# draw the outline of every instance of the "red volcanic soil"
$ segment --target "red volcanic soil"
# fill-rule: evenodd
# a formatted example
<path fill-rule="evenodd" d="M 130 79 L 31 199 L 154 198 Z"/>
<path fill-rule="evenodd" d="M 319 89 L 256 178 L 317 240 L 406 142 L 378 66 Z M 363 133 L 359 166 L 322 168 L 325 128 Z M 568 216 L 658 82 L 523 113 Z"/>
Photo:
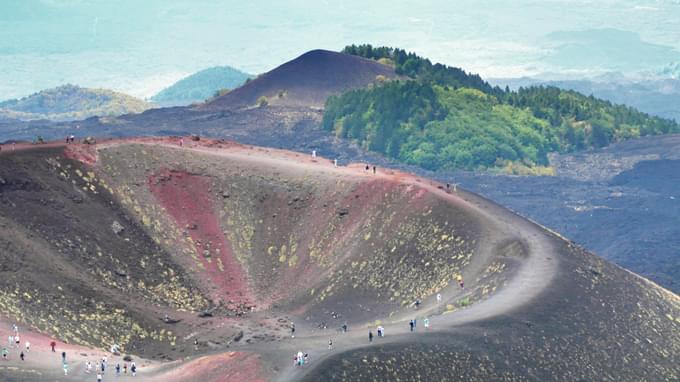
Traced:
<path fill-rule="evenodd" d="M 175 171 L 166 171 L 148 178 L 148 182 L 151 192 L 172 217 L 180 229 L 184 229 L 193 242 L 199 258 L 212 284 L 216 289 L 213 297 L 217 300 L 221 299 L 225 302 L 249 305 L 254 301 L 244 270 L 235 258 L 230 244 L 224 235 L 210 195 L 211 181 L 208 177 Z"/>
<path fill-rule="evenodd" d="M 253 353 L 235 352 L 228 352 L 210 356 L 205 356 L 191 361 L 171 371 L 149 379 L 149 381 L 167 382 L 182 381 L 227 382 L 239 382 L 243 381 L 262 382 L 267 380 L 260 375 L 260 360 L 258 355 Z"/>

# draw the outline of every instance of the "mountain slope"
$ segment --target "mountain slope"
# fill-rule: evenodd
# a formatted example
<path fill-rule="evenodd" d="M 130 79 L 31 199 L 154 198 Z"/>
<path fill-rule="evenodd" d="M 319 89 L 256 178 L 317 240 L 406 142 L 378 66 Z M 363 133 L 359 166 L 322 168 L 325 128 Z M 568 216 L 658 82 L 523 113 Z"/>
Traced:
<path fill-rule="evenodd" d="M 680 80 L 671 78 L 663 79 L 637 80 L 622 78 L 612 78 L 604 77 L 591 80 L 545 80 L 527 77 L 512 79 L 495 79 L 494 83 L 514 89 L 531 86 L 550 86 L 568 90 L 573 90 L 583 94 L 590 95 L 607 100 L 613 103 L 627 105 L 649 114 L 673 120 L 680 121 Z"/>
<path fill-rule="evenodd" d="M 139 379 L 155 381 L 298 380 L 445 380 L 453 374 L 471 380 L 677 380 L 680 375 L 680 299 L 674 294 L 586 252 L 565 239 L 474 194 L 402 172 L 381 169 L 367 173 L 361 165 L 335 167 L 331 161 L 284 151 L 203 139 L 180 146 L 171 138 L 112 140 L 96 145 L 21 146 L 15 151 L 0 151 L 0 329 L 18 322 L 23 336 L 37 345 L 22 362 L 13 349 L 0 374 L 2 380 L 58 379 L 59 356 L 43 345 L 55 337 L 68 352 L 71 380 L 88 380 L 83 363 L 116 342 L 139 364 Z M 309 354 L 313 362 L 299 368 L 290 364 L 298 350 Z M 366 336 L 381 324 L 388 334 L 369 343 Z M 408 330 L 408 320 L 419 321 L 414 334 Z M 111 365 L 123 361 L 121 356 L 108 355 Z M 337 330 L 344 322 L 350 326 L 347 334 Z M 429 317 L 430 329 L 422 328 L 424 318 Z M 295 323 L 295 339 L 291 338 L 290 323 Z"/>
<path fill-rule="evenodd" d="M 83 88 L 73 85 L 64 85 L 56 88 L 44 90 L 23 98 L 0 102 L 0 114 L 12 119 L 28 120 L 47 119 L 57 121 L 79 120 L 95 116 L 115 116 L 132 113 L 141 113 L 154 105 L 128 95 L 104 89 L 95 89 Z"/>
<path fill-rule="evenodd" d="M 328 96 L 352 89 L 366 87 L 376 81 L 378 76 L 387 79 L 396 77 L 392 67 L 370 60 L 345 54 L 323 50 L 313 50 L 262 75 L 225 95 L 203 105 L 200 109 L 211 110 L 236 109 L 255 106 L 261 97 L 266 97 L 269 105 L 319 108 L 323 106 Z"/>
<path fill-rule="evenodd" d="M 182 106 L 204 101 L 214 96 L 216 92 L 225 89 L 232 90 L 242 85 L 253 76 L 228 66 L 219 66 L 202 70 L 180 80 L 151 97 L 151 101 L 163 106 Z"/>
<path fill-rule="evenodd" d="M 472 169 L 498 167 L 513 171 L 529 172 L 544 171 L 537 166 L 548 166 L 548 154 L 552 152 L 567 152 L 602 147 L 611 143 L 642 136 L 680 132 L 680 125 L 673 121 L 647 115 L 629 107 L 618 105 L 574 92 L 551 87 L 520 88 L 517 92 L 493 87 L 478 76 L 469 74 L 460 69 L 432 63 L 427 59 L 399 49 L 364 45 L 345 47 L 345 52 L 377 59 L 394 61 L 397 73 L 410 77 L 407 81 L 394 81 L 370 88 L 353 90 L 327 100 L 324 112 L 323 128 L 337 136 L 354 140 L 365 148 L 385 154 L 393 158 L 431 170 L 444 169 Z"/>

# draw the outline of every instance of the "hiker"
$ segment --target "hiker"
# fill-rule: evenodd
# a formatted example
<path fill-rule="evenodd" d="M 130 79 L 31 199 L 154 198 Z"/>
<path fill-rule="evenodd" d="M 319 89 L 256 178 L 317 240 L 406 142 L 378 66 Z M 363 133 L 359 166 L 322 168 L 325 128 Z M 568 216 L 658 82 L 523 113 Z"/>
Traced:
<path fill-rule="evenodd" d="M 416 299 L 415 303 L 414 304 L 416 309 L 420 309 L 419 308 L 421 304 L 421 300 L 420 299 Z"/>
<path fill-rule="evenodd" d="M 412 320 L 411 319 L 409 323 L 410 327 L 410 331 L 413 332 L 415 327 L 414 321 Z"/>
<path fill-rule="evenodd" d="M 66 352 L 64 351 L 62 351 L 62 362 L 66 362 Z"/>
<path fill-rule="evenodd" d="M 429 327 L 429 318 L 425 317 L 423 322 L 425 329 L 428 329 Z"/>
<path fill-rule="evenodd" d="M 133 377 L 136 376 L 137 367 L 136 366 L 135 362 L 132 362 L 130 367 L 131 373 Z"/>
<path fill-rule="evenodd" d="M 331 338 L 329 338 L 328 345 L 328 350 L 332 350 L 332 347 L 333 343 Z"/>
<path fill-rule="evenodd" d="M 24 361 L 24 357 L 25 357 L 23 350 L 20 354 L 20 357 L 21 361 Z"/>
<path fill-rule="evenodd" d="M 373 174 L 376 174 L 376 167 L 374 164 L 373 169 Z"/>
<path fill-rule="evenodd" d="M 334 167 L 338 167 L 338 160 L 336 159 L 334 159 Z"/>
<path fill-rule="evenodd" d="M 457 275 L 456 276 L 456 280 L 462 289 L 464 288 L 464 284 L 462 276 L 459 274 Z"/>
<path fill-rule="evenodd" d="M 17 334 L 15 337 L 15 344 L 18 349 L 20 346 L 20 336 Z"/>
<path fill-rule="evenodd" d="M 297 364 L 298 366 L 302 366 L 304 363 L 304 355 L 300 350 L 297 354 Z"/>
<path fill-rule="evenodd" d="M 378 337 L 384 337 L 384 327 L 382 325 L 377 327 L 377 331 Z"/>
<path fill-rule="evenodd" d="M 368 339 L 369 337 L 369 343 L 372 343 L 373 338 L 373 334 L 371 330 L 369 330 Z"/>
<path fill-rule="evenodd" d="M 316 150 L 312 150 L 312 158 L 316 158 Z"/>
<path fill-rule="evenodd" d="M 117 363 L 115 367 L 116 372 L 116 376 L 120 376 L 120 371 L 121 367 L 119 363 Z"/>
<path fill-rule="evenodd" d="M 291 323 L 291 338 L 294 338 L 295 336 L 295 325 L 292 321 Z"/>
<path fill-rule="evenodd" d="M 101 373 L 104 374 L 105 374 L 106 365 L 104 361 L 103 360 L 100 364 L 101 369 Z"/>
<path fill-rule="evenodd" d="M 68 374 L 68 365 L 65 361 L 63 364 L 64 375 L 67 376 Z"/>
<path fill-rule="evenodd" d="M 179 142 L 179 146 L 182 147 L 183 147 L 183 142 L 184 144 L 183 138 L 180 138 Z"/>
<path fill-rule="evenodd" d="M 123 367 L 123 373 L 126 374 L 127 374 L 128 367 L 127 362 L 124 362 Z"/>
<path fill-rule="evenodd" d="M 56 341 L 55 343 L 55 341 L 51 341 L 50 343 L 51 351 L 54 352 L 55 352 Z"/>
<path fill-rule="evenodd" d="M 85 372 L 89 374 L 91 372 L 92 366 L 91 362 L 88 360 L 86 363 L 86 368 Z"/>
<path fill-rule="evenodd" d="M 348 329 L 348 326 L 346 322 L 344 323 L 343 323 L 342 327 L 341 327 L 344 333 L 346 333 Z"/>
<path fill-rule="evenodd" d="M 446 188 L 448 192 L 450 189 L 450 183 L 446 183 Z"/>
<path fill-rule="evenodd" d="M 102 382 L 102 377 L 101 373 L 98 373 L 97 376 L 97 382 Z"/>
<path fill-rule="evenodd" d="M 365 171 L 368 172 L 369 171 L 369 167 L 368 163 L 365 167 Z"/>
<path fill-rule="evenodd" d="M 442 296 L 439 292 L 436 296 L 437 304 L 440 304 L 442 300 Z"/>
<path fill-rule="evenodd" d="M 28 340 L 25 344 L 25 347 L 27 354 L 30 350 L 30 343 Z"/>
<path fill-rule="evenodd" d="M 15 324 L 13 324 L 13 330 L 15 334 L 16 335 L 17 335 L 19 330 L 18 331 L 18 326 Z"/>
<path fill-rule="evenodd" d="M 3 348 L 2 351 L 3 360 L 7 360 L 9 352 L 7 348 Z"/>

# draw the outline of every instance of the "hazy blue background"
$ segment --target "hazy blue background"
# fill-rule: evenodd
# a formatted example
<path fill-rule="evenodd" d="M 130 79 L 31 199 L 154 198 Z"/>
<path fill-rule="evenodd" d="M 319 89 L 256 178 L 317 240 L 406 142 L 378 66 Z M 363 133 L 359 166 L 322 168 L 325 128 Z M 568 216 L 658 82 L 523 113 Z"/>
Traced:
<path fill-rule="evenodd" d="M 368 43 L 403 47 L 436 60 L 490 77 L 510 77 L 541 74 L 553 77 L 579 77 L 613 71 L 640 76 L 664 75 L 678 76 L 680 67 L 670 63 L 680 63 L 680 0 L 653 1 L 565 0 L 558 1 L 540 0 L 490 1 L 475 0 L 409 1 L 383 0 L 305 1 L 104 0 L 0 0 L 0 100 L 23 96 L 42 89 L 68 83 L 91 87 L 111 88 L 146 98 L 185 75 L 210 66 L 227 64 L 254 74 L 265 71 L 310 49 L 319 48 L 338 50 L 350 43 Z"/>

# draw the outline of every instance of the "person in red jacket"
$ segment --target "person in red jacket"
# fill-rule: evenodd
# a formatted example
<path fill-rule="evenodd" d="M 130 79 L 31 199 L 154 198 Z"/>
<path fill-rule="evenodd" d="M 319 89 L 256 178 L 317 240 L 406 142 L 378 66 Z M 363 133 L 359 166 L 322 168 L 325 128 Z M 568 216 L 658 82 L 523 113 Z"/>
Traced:
<path fill-rule="evenodd" d="M 56 343 L 55 341 L 51 341 L 50 343 L 51 351 L 54 352 L 55 352 Z"/>

